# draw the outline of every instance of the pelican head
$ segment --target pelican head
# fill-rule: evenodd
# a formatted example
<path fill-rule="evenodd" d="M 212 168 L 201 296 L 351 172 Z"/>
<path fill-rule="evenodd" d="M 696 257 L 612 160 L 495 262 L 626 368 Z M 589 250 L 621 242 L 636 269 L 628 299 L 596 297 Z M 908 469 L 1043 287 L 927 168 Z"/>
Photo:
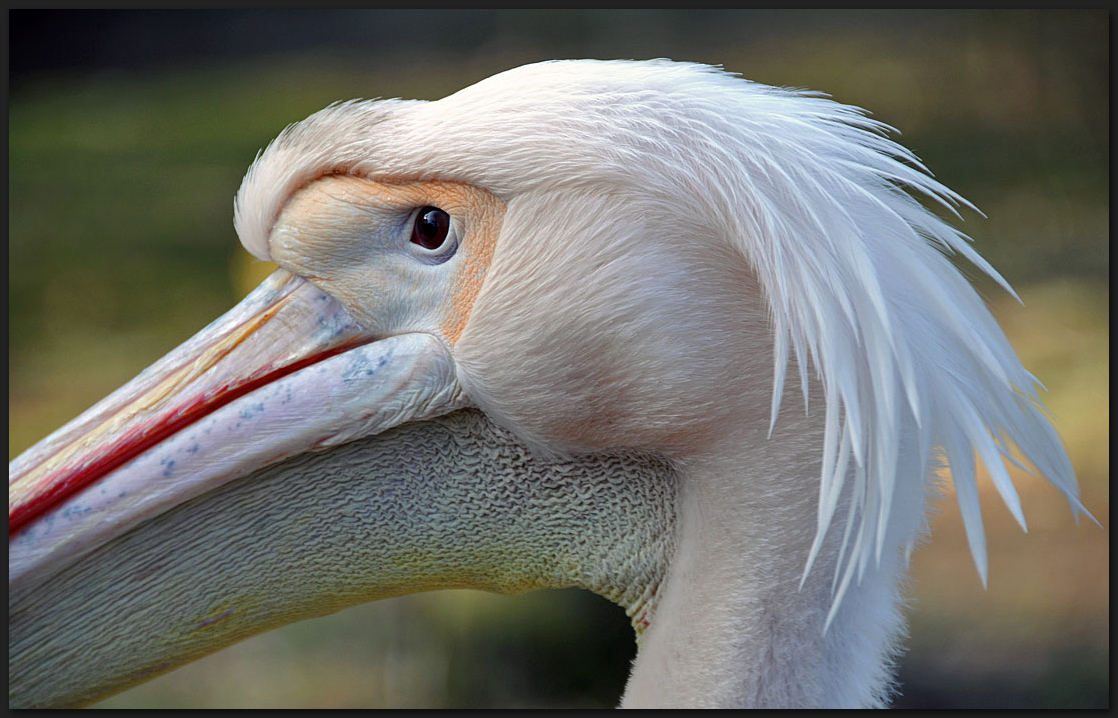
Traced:
<path fill-rule="evenodd" d="M 286 129 L 253 162 L 235 199 L 235 227 L 247 251 L 282 267 L 235 308 L 113 394 L 12 462 L 9 471 L 9 701 L 14 707 L 86 704 L 255 633 L 368 600 L 449 586 L 511 592 L 546 587 L 582 586 L 620 603 L 632 619 L 639 647 L 623 702 L 635 706 L 874 706 L 890 699 L 890 665 L 902 628 L 899 587 L 909 552 L 925 531 L 926 501 L 949 466 L 979 574 L 987 575 L 974 457 L 983 461 L 1008 508 L 1025 523 L 1003 456 L 1033 465 L 1080 511 L 1073 472 L 1026 371 L 974 290 L 945 255 L 956 254 L 1005 285 L 962 236 L 914 197 L 951 212 L 968 203 L 938 182 L 873 119 L 821 96 L 755 84 L 712 67 L 663 61 L 560 61 L 511 69 L 435 102 L 389 100 L 335 104 Z"/>

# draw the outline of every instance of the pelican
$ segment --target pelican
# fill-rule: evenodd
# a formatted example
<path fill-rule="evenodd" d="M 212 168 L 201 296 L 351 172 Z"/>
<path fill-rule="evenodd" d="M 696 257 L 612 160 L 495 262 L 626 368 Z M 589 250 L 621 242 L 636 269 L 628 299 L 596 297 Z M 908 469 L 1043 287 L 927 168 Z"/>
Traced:
<path fill-rule="evenodd" d="M 353 101 L 333 105 L 284 130 L 251 165 L 234 200 L 234 226 L 246 251 L 281 268 L 234 308 L 114 393 L 9 464 L 9 703 L 18 707 L 85 705 L 263 630 L 367 601 L 418 591 L 465 587 L 505 593 L 577 585 L 614 600 L 629 614 L 639 643 L 622 706 L 854 707 L 886 705 L 892 694 L 891 666 L 903 631 L 901 586 L 910 552 L 926 533 L 926 509 L 950 471 L 978 574 L 986 582 L 987 564 L 976 474 L 980 460 L 1016 521 L 1025 522 L 1006 461 L 1036 469 L 1081 513 L 1074 473 L 1029 375 L 978 295 L 947 255 L 954 255 L 1013 290 L 939 213 L 971 208 L 862 111 L 811 93 L 755 84 L 713 66 L 661 61 L 548 61 L 503 72 L 437 101 Z"/>

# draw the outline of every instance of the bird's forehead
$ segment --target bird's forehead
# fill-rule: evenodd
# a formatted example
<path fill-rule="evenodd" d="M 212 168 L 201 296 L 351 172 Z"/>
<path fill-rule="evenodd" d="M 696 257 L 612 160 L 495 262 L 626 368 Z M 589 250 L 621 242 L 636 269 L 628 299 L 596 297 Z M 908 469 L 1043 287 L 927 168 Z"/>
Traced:
<path fill-rule="evenodd" d="M 375 179 L 342 174 L 323 177 L 294 193 L 282 208 L 281 218 L 271 232 L 273 236 L 284 227 L 321 223 L 335 217 L 348 222 L 369 218 L 375 220 L 401 212 L 408 212 L 421 206 L 434 206 L 473 222 L 486 217 L 501 206 L 501 202 L 484 190 L 463 183 L 435 181 L 423 182 L 412 181 L 398 182 L 388 179 Z"/>
<path fill-rule="evenodd" d="M 583 183 L 602 168 L 617 170 L 613 157 L 619 137 L 640 137 L 657 123 L 648 121 L 656 103 L 651 100 L 684 80 L 706 77 L 710 73 L 693 67 L 658 63 L 567 61 L 532 65 L 507 71 L 434 102 L 414 100 L 351 101 L 332 105 L 285 129 L 256 159 L 243 180 L 235 202 L 235 227 L 245 248 L 260 259 L 268 259 L 267 236 L 290 196 L 313 181 L 330 174 L 353 174 L 397 181 L 446 180 L 478 184 L 505 199 L 525 190 L 564 182 Z M 674 109 L 662 107 L 656 111 L 674 116 Z"/>
<path fill-rule="evenodd" d="M 648 76 L 630 63 L 594 63 L 570 61 L 562 63 L 543 63 L 503 73 L 435 102 L 412 100 L 351 101 L 332 105 L 285 129 L 254 161 L 243 181 L 235 200 L 235 226 L 245 248 L 260 259 L 268 259 L 267 237 L 290 195 L 327 174 L 351 174 L 404 181 L 440 179 L 479 184 L 507 199 L 518 188 L 523 189 L 541 176 L 549 183 L 567 167 L 581 177 L 587 169 L 569 160 L 572 150 L 603 127 L 596 119 L 604 104 L 614 104 L 615 94 L 603 95 L 603 88 L 645 83 Z M 606 112 L 612 119 L 605 128 L 617 126 L 617 112 Z M 603 150 L 610 150 L 608 137 Z"/>
<path fill-rule="evenodd" d="M 270 260 L 269 237 L 273 226 L 293 195 L 322 177 L 333 174 L 347 174 L 360 155 L 369 151 L 356 140 L 375 136 L 374 129 L 389 115 L 394 106 L 409 103 L 386 102 L 353 102 L 330 106 L 295 124 L 289 126 L 258 155 L 243 179 L 234 202 L 234 225 L 243 247 L 259 259 Z"/>

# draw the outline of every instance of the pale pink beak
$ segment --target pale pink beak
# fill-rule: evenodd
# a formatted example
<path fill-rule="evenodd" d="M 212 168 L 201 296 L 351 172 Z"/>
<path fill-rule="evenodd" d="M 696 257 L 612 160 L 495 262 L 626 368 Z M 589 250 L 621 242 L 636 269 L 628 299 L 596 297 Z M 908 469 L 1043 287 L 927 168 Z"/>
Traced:
<path fill-rule="evenodd" d="M 418 333 L 378 339 L 352 319 L 338 302 L 301 278 L 280 269 L 233 309 L 121 388 L 9 464 L 9 591 L 19 592 L 26 583 L 41 580 L 142 521 L 231 480 L 286 457 L 380 432 L 406 421 L 437 416 L 459 408 L 462 401 L 448 349 L 432 336 Z"/>

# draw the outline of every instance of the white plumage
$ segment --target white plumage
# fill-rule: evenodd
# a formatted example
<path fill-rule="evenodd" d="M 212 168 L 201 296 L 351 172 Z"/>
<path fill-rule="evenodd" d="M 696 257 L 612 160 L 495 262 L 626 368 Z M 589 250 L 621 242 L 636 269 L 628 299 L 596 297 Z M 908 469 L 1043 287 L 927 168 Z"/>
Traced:
<path fill-rule="evenodd" d="M 1072 469 L 1043 413 L 1034 378 L 1025 371 L 977 294 L 941 253 L 961 255 L 1012 292 L 1006 281 L 971 248 L 966 237 L 915 201 L 910 190 L 950 210 L 971 204 L 932 178 L 910 152 L 886 137 L 891 128 L 821 96 L 750 83 L 710 67 L 668 62 L 558 62 L 527 66 L 495 76 L 436 103 L 387 101 L 337 104 L 288 129 L 251 168 L 237 197 L 236 226 L 247 250 L 267 261 L 267 234 L 291 188 L 337 168 L 358 174 L 435 177 L 478 184 L 504 197 L 531 198 L 564 190 L 610 190 L 617 205 L 602 235 L 630 222 L 612 242 L 649 242 L 649 237 L 629 237 L 664 212 L 660 201 L 687 196 L 691 204 L 672 203 L 670 221 L 709 229 L 748 260 L 770 305 L 775 341 L 772 423 L 777 421 L 789 358 L 795 359 L 806 405 L 810 365 L 823 385 L 828 410 L 815 551 L 832 520 L 850 458 L 854 460 L 857 502 L 846 521 L 853 546 L 840 585 L 847 585 L 854 568 L 880 558 L 896 488 L 923 491 L 922 480 L 940 447 L 950 462 L 976 565 L 984 583 L 988 572 L 971 455 L 978 452 L 1018 523 L 1026 524 L 1000 455 L 1010 456 L 1005 436 L 1079 508 Z M 584 239 L 559 235 L 544 240 L 549 244 Z M 897 468 L 901 454 L 911 463 Z"/>
<path fill-rule="evenodd" d="M 950 468 L 975 563 L 984 583 L 987 569 L 974 459 L 980 458 L 1017 522 L 1025 523 L 1004 459 L 1032 464 L 1081 512 L 1072 468 L 1042 409 L 1034 378 L 1024 369 L 981 300 L 946 255 L 958 255 L 1012 290 L 958 232 L 920 202 L 951 211 L 969 204 L 930 176 L 911 153 L 887 138 L 888 128 L 822 96 L 750 83 L 713 67 L 667 62 L 567 61 L 531 65 L 502 73 L 436 102 L 377 101 L 336 104 L 285 130 L 250 167 L 235 202 L 235 225 L 246 250 L 310 280 L 377 340 L 413 332 L 434 335 L 454 365 L 438 413 L 474 406 L 546 461 L 592 456 L 654 457 L 667 463 L 679 483 L 673 506 L 651 510 L 649 522 L 675 537 L 665 557 L 646 556 L 655 584 L 640 592 L 641 615 L 648 620 L 624 702 L 633 705 L 879 705 L 889 698 L 888 664 L 900 627 L 898 584 L 908 554 L 925 530 L 926 502 L 945 463 Z M 451 253 L 418 266 L 396 238 L 430 199 L 458 202 Z M 606 560 L 599 592 L 621 594 Z"/>

